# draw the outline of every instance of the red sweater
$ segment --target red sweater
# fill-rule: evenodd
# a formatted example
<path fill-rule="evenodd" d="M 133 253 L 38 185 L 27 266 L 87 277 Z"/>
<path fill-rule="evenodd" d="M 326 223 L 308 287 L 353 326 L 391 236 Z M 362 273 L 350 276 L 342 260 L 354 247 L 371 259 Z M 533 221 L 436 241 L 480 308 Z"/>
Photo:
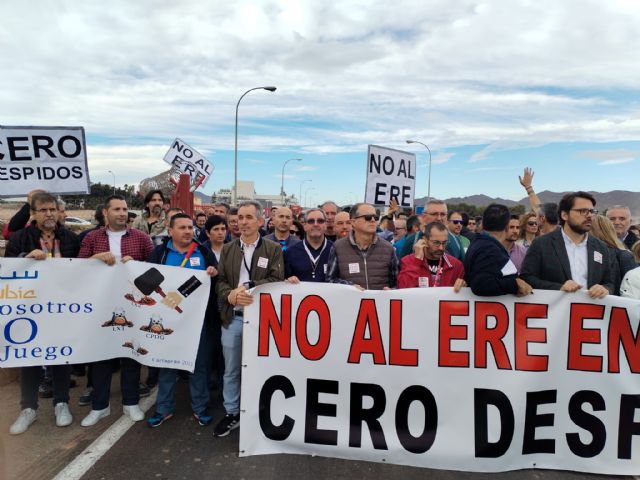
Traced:
<path fill-rule="evenodd" d="M 428 267 L 426 260 L 420 260 L 413 253 L 402 258 L 400 271 L 397 284 L 398 288 L 417 288 L 419 285 L 419 277 L 425 277 L 429 279 L 429 286 L 433 288 L 432 281 L 432 274 Z M 462 262 L 444 253 L 443 257 L 441 277 L 439 279 L 438 286 L 443 287 L 452 287 L 457 279 L 464 278 L 464 268 Z"/>

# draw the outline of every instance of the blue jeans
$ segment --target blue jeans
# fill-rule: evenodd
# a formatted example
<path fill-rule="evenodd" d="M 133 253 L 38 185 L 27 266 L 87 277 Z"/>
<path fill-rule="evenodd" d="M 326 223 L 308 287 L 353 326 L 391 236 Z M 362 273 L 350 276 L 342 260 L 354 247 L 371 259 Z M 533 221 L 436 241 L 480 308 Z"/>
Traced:
<path fill-rule="evenodd" d="M 227 414 L 237 415 L 240 411 L 241 373 L 243 317 L 234 316 L 227 327 L 222 326 L 221 340 L 225 364 L 225 369 L 223 379 L 223 404 Z"/>
<path fill-rule="evenodd" d="M 197 414 L 201 414 L 205 412 L 208 406 L 209 398 L 208 379 L 210 375 L 211 363 L 211 348 L 213 343 L 210 337 L 209 328 L 205 318 L 202 329 L 193 373 L 189 375 L 189 383 L 192 411 Z M 159 373 L 158 384 L 157 405 L 156 409 L 159 414 L 166 415 L 175 412 L 175 388 L 179 371 L 175 369 L 161 368 Z"/>

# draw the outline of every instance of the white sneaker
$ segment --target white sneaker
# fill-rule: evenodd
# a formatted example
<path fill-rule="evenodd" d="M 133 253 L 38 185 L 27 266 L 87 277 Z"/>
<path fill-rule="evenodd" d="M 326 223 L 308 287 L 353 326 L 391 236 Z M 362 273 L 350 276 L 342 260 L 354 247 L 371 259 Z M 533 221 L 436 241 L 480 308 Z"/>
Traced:
<path fill-rule="evenodd" d="M 36 410 L 29 408 L 27 408 L 22 410 L 19 416 L 16 421 L 12 424 L 10 428 L 10 433 L 13 435 L 23 434 L 36 419 L 37 415 Z"/>
<path fill-rule="evenodd" d="M 95 425 L 99 420 L 106 417 L 110 415 L 110 405 L 104 409 L 100 410 L 91 410 L 89 414 L 81 421 L 81 426 L 86 427 Z"/>
<path fill-rule="evenodd" d="M 123 406 L 123 413 L 131 418 L 132 421 L 137 422 L 143 420 L 145 416 L 144 412 L 140 409 L 139 405 L 135 405 Z"/>
<path fill-rule="evenodd" d="M 69 409 L 68 404 L 64 402 L 60 402 L 55 405 L 54 409 L 56 420 L 56 425 L 59 427 L 63 427 L 68 426 L 72 423 L 73 419 Z"/>

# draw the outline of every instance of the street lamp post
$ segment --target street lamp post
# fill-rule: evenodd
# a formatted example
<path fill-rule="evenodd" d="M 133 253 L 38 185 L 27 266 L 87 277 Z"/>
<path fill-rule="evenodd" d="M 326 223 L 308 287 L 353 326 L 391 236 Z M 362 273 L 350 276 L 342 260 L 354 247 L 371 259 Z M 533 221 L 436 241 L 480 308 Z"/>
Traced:
<path fill-rule="evenodd" d="M 113 193 L 115 196 L 116 192 L 116 187 L 115 182 L 116 184 L 115 176 L 114 172 L 110 170 L 108 172 L 112 174 L 113 178 Z"/>
<path fill-rule="evenodd" d="M 428 183 L 427 202 L 431 199 L 430 192 L 431 174 L 432 156 L 430 148 L 424 143 L 419 141 L 411 140 L 406 140 L 406 143 L 409 144 L 416 143 L 421 145 L 425 147 L 427 150 L 429 154 L 428 176 Z"/>
<path fill-rule="evenodd" d="M 232 204 L 236 204 L 237 200 L 237 191 L 238 183 L 237 175 L 238 165 L 237 158 L 238 126 L 238 113 L 239 105 L 241 101 L 248 93 L 252 91 L 261 89 L 273 92 L 277 89 L 275 86 L 264 86 L 260 87 L 255 87 L 245 91 L 239 99 L 236 106 L 235 121 L 235 134 L 234 157 L 234 181 L 233 200 Z"/>
<path fill-rule="evenodd" d="M 299 191 L 299 202 L 300 202 L 302 207 L 304 207 L 304 205 L 302 201 L 302 187 L 304 183 L 308 182 L 312 182 L 312 179 L 305 179 L 307 180 L 303 180 L 300 184 Z"/>
<path fill-rule="evenodd" d="M 315 189 L 314 187 L 310 187 L 305 190 L 305 199 L 304 204 L 305 208 L 307 206 L 308 192 Z"/>
<path fill-rule="evenodd" d="M 294 158 L 286 160 L 283 164 L 281 179 L 281 190 L 280 194 L 282 198 L 282 203 L 284 207 L 285 205 L 285 194 L 283 186 L 284 184 L 284 172 L 286 164 L 291 161 L 300 161 L 303 159 L 299 158 Z"/>

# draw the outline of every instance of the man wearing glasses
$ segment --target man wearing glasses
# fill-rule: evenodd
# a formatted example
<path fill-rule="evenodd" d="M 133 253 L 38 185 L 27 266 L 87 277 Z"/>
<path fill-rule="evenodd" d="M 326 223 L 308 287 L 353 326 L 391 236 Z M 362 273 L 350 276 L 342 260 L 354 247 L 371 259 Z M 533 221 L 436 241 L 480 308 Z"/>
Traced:
<path fill-rule="evenodd" d="M 30 208 L 33 221 L 23 229 L 16 232 L 12 235 L 6 248 L 5 257 L 21 257 L 39 260 L 45 260 L 51 258 L 76 258 L 80 247 L 80 243 L 76 235 L 58 224 L 58 210 L 55 197 L 49 193 L 37 192 L 32 195 Z M 24 433 L 36 419 L 38 406 L 38 389 L 43 372 L 41 365 L 21 368 L 21 412 L 18 418 L 10 428 L 10 433 L 14 435 Z M 57 426 L 62 427 L 70 425 L 73 419 L 68 407 L 71 365 L 52 365 L 52 371 L 54 412 Z"/>
<path fill-rule="evenodd" d="M 405 256 L 402 260 L 400 272 L 398 276 L 398 288 L 454 287 L 454 291 L 457 292 L 466 285 L 464 278 L 464 268 L 461 262 L 445 253 L 445 249 L 448 242 L 448 229 L 442 222 L 432 222 L 425 227 L 425 236 L 414 244 L 414 254 Z"/>
<path fill-rule="evenodd" d="M 305 238 L 289 248 L 284 252 L 285 272 L 285 277 L 289 283 L 299 283 L 300 281 L 325 282 L 328 266 L 329 252 L 334 244 L 324 236 L 327 228 L 325 213 L 320 208 L 312 208 L 305 213 L 304 224 Z"/>
<path fill-rule="evenodd" d="M 585 288 L 591 298 L 601 298 L 614 292 L 609 250 L 603 242 L 588 234 L 592 226 L 592 219 L 598 212 L 595 208 L 596 202 L 594 197 L 587 192 L 580 191 L 567 194 L 561 199 L 558 208 L 559 220 L 562 227 L 546 235 L 536 238 L 528 250 L 522 268 L 522 278 L 536 288 L 574 292 Z"/>
<path fill-rule="evenodd" d="M 470 240 L 461 234 L 463 227 L 463 218 L 461 213 L 456 211 L 448 213 L 447 227 L 453 236 L 452 240 L 457 242 L 456 248 L 462 249 L 463 252 L 466 252 L 470 244 Z"/>
<path fill-rule="evenodd" d="M 378 237 L 376 230 L 378 219 L 374 206 L 366 203 L 358 203 L 352 207 L 350 213 L 353 229 L 349 236 L 336 240 L 334 246 L 329 255 L 327 281 L 334 283 L 351 284 L 361 289 L 376 290 L 395 288 L 398 274 L 398 261 L 391 243 Z"/>
<path fill-rule="evenodd" d="M 426 204 L 420 219 L 422 227 L 434 221 L 445 222 L 447 219 L 447 205 L 443 200 L 431 199 Z M 423 236 L 423 232 L 422 231 L 409 235 L 403 243 L 398 255 L 401 258 L 412 253 L 414 244 Z M 449 255 L 462 261 L 464 257 L 464 252 L 459 243 L 457 243 L 450 232 L 446 250 Z"/>

